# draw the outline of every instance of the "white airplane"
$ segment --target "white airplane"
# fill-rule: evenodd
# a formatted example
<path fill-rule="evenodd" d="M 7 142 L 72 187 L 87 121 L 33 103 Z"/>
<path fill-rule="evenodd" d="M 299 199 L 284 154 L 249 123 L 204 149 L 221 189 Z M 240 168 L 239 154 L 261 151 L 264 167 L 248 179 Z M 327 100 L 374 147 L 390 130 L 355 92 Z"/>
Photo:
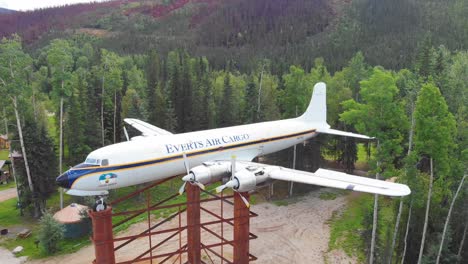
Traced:
<path fill-rule="evenodd" d="M 326 120 L 326 84 L 321 82 L 315 85 L 311 101 L 305 113 L 296 118 L 178 134 L 173 134 L 165 130 L 136 119 L 124 119 L 126 123 L 141 131 L 143 135 L 135 137 L 128 141 L 103 147 L 90 153 L 84 162 L 71 168 L 56 179 L 57 184 L 62 187 L 68 189 L 67 194 L 82 196 L 98 196 L 107 195 L 109 190 L 164 179 L 175 175 L 188 174 L 183 178 L 184 184 L 179 192 L 183 193 L 186 181 L 198 185 L 202 188 L 206 184 L 224 180 L 225 184 L 218 187 L 217 192 L 229 187 L 238 192 L 247 192 L 275 180 L 282 180 L 392 196 L 407 196 L 411 191 L 406 185 L 356 176 L 330 170 L 320 169 L 313 173 L 276 166 L 251 162 L 255 157 L 279 151 L 295 145 L 311 138 L 321 133 L 366 139 L 372 139 L 368 136 L 331 129 Z M 194 167 L 189 168 L 188 163 Z"/>

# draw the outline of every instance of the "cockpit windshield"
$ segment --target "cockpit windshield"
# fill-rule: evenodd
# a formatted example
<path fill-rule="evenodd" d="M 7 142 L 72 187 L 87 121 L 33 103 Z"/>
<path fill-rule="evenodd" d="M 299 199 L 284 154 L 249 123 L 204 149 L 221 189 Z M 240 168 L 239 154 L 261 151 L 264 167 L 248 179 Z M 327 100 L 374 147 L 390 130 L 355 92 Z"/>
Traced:
<path fill-rule="evenodd" d="M 84 163 L 84 164 L 91 165 L 100 165 L 100 159 L 98 159 L 87 157 Z"/>

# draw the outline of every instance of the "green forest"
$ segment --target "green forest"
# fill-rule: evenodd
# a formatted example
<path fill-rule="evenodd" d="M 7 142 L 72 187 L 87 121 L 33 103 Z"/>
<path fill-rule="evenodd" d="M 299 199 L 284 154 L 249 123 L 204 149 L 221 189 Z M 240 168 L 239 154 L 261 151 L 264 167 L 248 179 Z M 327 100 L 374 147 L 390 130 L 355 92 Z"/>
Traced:
<path fill-rule="evenodd" d="M 101 17 L 91 17 L 86 25 L 73 25 L 68 30 L 50 31 L 37 40 L 26 42 L 21 31 L 4 37 L 0 44 L 0 100 L 2 121 L 1 134 L 10 134 L 13 148 L 24 155 L 24 164 L 16 164 L 23 211 L 36 218 L 49 206 L 46 202 L 57 190 L 54 177 L 67 168 L 82 162 L 93 149 L 126 140 L 123 129 L 123 118 L 137 118 L 172 132 L 178 133 L 294 117 L 304 112 L 310 100 L 314 84 L 320 81 L 327 83 L 327 122 L 334 128 L 369 135 L 378 139 L 366 146 L 369 157 L 369 177 L 383 179 L 396 177 L 397 181 L 409 185 L 413 194 L 400 200 L 368 195 L 369 207 L 361 221 L 366 230 L 360 230 L 365 243 L 362 262 L 382 263 L 459 263 L 468 258 L 466 240 L 468 225 L 468 188 L 466 182 L 468 158 L 468 5 L 465 1 L 451 0 L 446 2 L 414 0 L 382 1 L 299 1 L 236 1 L 216 5 L 213 10 L 199 3 L 192 3 L 161 18 L 150 17 L 143 12 L 129 15 L 129 11 L 144 6 L 143 1 L 136 1 L 111 9 Z M 305 158 L 313 157 L 316 168 L 326 159 L 335 161 L 351 173 L 357 158 L 357 141 L 321 135 L 310 149 L 301 150 Z M 107 31 L 103 37 L 86 33 L 76 28 L 85 27 Z M 193 14 L 209 13 L 202 19 Z M 137 131 L 129 131 L 135 137 Z"/>

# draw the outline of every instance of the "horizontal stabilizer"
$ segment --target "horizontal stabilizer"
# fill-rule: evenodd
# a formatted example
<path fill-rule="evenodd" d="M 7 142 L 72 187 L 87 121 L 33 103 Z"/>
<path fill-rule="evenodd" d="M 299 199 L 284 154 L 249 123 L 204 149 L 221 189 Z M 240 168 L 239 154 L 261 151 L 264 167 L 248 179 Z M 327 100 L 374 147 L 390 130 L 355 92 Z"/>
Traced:
<path fill-rule="evenodd" d="M 71 189 L 67 191 L 66 190 L 66 194 L 74 196 L 102 196 L 107 195 L 110 193 L 106 190 L 96 191 L 89 191 L 81 190 Z"/>
<path fill-rule="evenodd" d="M 321 128 L 317 129 L 317 132 L 326 134 L 337 135 L 341 136 L 358 138 L 365 139 L 374 139 L 374 137 L 371 137 L 364 135 L 348 132 L 337 130 L 328 128 L 324 128 L 320 129 Z"/>
<path fill-rule="evenodd" d="M 324 169 L 320 169 L 313 173 L 279 167 L 277 169 L 271 170 L 269 173 L 270 178 L 278 180 L 298 182 L 299 183 L 310 184 L 328 187 L 371 193 L 392 196 L 405 196 L 410 194 L 411 192 L 407 185 L 389 182 L 357 176 L 339 172 Z"/>
<path fill-rule="evenodd" d="M 172 133 L 168 131 L 155 126 L 140 120 L 136 119 L 128 118 L 124 118 L 124 122 L 128 124 L 142 133 L 143 136 L 155 136 L 168 135 L 172 135 Z"/>

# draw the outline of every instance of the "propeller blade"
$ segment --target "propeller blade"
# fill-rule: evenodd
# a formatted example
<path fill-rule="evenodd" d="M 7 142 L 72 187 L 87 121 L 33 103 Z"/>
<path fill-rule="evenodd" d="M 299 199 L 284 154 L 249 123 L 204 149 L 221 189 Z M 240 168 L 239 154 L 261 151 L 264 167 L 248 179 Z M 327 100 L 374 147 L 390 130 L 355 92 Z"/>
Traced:
<path fill-rule="evenodd" d="M 189 165 L 185 151 L 183 154 L 184 167 L 185 166 L 187 174 L 188 176 L 190 173 Z"/>
<path fill-rule="evenodd" d="M 183 185 L 180 187 L 179 191 L 179 195 L 182 195 L 184 193 L 186 184 L 188 182 L 184 181 Z"/>
<path fill-rule="evenodd" d="M 250 208 L 250 204 L 248 200 L 242 195 L 239 193 L 238 193 L 243 201 L 247 208 Z"/>
<path fill-rule="evenodd" d="M 217 193 L 223 192 L 222 191 L 226 188 L 228 187 L 225 185 L 221 185 L 217 187 L 215 188 L 217 189 L 215 189 Z"/>
<path fill-rule="evenodd" d="M 192 182 L 197 185 L 200 189 L 205 190 L 205 186 L 201 183 L 197 181 Z"/>
<path fill-rule="evenodd" d="M 234 176 L 236 171 L 236 157 L 237 156 L 233 155 L 231 157 L 231 178 L 232 180 Z"/>
<path fill-rule="evenodd" d="M 237 186 L 237 180 L 233 179 L 234 180 L 231 180 L 227 182 L 223 185 L 221 185 L 216 188 L 216 192 L 219 193 L 223 191 L 224 189 L 229 188 L 233 188 Z"/>

